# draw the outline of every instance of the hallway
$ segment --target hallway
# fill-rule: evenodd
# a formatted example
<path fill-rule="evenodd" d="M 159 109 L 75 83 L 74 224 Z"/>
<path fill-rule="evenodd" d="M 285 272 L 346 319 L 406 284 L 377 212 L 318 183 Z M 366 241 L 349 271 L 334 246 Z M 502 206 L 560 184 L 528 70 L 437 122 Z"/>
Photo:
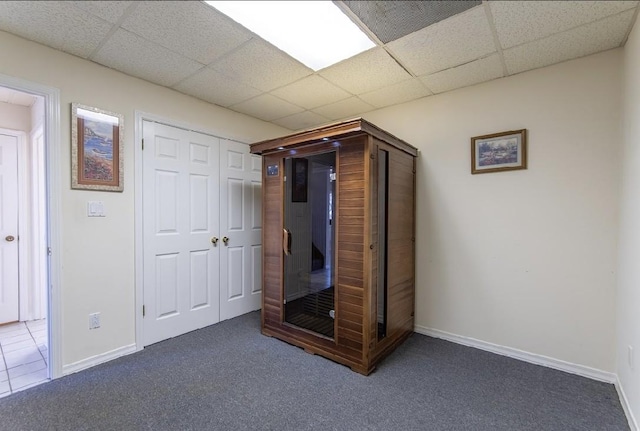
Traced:
<path fill-rule="evenodd" d="M 0 326 L 0 398 L 9 395 L 14 392 L 34 386 L 48 380 L 47 367 L 48 350 L 47 341 L 47 328 L 46 319 L 32 321 L 20 322 Z"/>

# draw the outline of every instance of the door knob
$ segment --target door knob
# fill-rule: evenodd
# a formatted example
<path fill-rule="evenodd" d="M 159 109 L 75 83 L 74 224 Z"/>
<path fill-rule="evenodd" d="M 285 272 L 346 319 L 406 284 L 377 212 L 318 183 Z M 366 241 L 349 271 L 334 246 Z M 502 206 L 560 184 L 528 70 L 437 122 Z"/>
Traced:
<path fill-rule="evenodd" d="M 211 243 L 215 246 L 217 246 L 218 240 L 218 238 L 216 237 L 212 237 L 211 239 Z"/>
<path fill-rule="evenodd" d="M 11 242 L 15 240 L 15 237 L 10 235 L 5 238 L 5 239 L 7 242 Z"/>
<path fill-rule="evenodd" d="M 228 245 L 229 239 L 229 238 L 225 236 L 225 237 L 222 238 L 222 240 L 226 247 Z"/>

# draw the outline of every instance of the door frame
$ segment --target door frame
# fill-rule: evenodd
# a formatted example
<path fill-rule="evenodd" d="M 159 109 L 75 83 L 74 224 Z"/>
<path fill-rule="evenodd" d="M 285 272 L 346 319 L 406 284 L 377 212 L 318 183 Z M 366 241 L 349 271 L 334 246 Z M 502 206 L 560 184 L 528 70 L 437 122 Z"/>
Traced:
<path fill-rule="evenodd" d="M 143 206 L 143 171 L 143 152 L 142 148 L 143 128 L 143 121 L 149 121 L 159 123 L 164 125 L 211 136 L 220 139 L 231 140 L 246 144 L 243 140 L 227 136 L 221 136 L 216 132 L 202 127 L 143 111 L 135 110 L 134 141 L 134 230 L 135 234 L 134 245 L 135 267 L 135 298 L 134 302 L 135 332 L 135 339 L 136 351 L 144 350 L 143 323 L 144 287 L 143 266 L 144 257 Z"/>
<path fill-rule="evenodd" d="M 39 137 L 42 141 L 42 151 L 46 149 L 44 142 L 44 105 L 43 107 L 41 122 L 33 127 L 28 135 L 28 147 L 29 157 L 25 157 L 22 167 L 31 174 L 24 178 L 22 185 L 29 194 L 30 201 L 25 205 L 31 207 L 29 225 L 29 231 L 21 229 L 19 233 L 30 241 L 26 252 L 29 257 L 28 262 L 34 263 L 39 262 L 38 266 L 34 265 L 31 273 L 25 272 L 30 281 L 27 289 L 22 288 L 20 294 L 21 307 L 20 311 L 21 319 L 24 312 L 28 320 L 32 320 L 38 316 L 47 315 L 47 305 L 48 301 L 46 287 L 47 281 L 46 260 L 39 253 L 47 248 L 47 241 L 41 236 L 47 231 L 46 220 L 46 211 L 33 210 L 37 204 L 46 203 L 46 190 L 40 187 L 40 181 L 44 181 L 46 187 L 45 166 L 46 160 L 43 152 L 39 151 L 37 140 Z M 35 167 L 35 163 L 39 164 L 42 162 L 43 171 Z M 34 175 L 41 175 L 36 183 Z M 23 302 L 23 298 L 31 303 Z M 21 268 L 26 271 L 26 267 Z"/>
<path fill-rule="evenodd" d="M 46 152 L 46 213 L 47 238 L 49 253 L 47 265 L 48 280 L 47 329 L 49 351 L 48 374 L 50 379 L 62 377 L 62 327 L 61 323 L 62 273 L 61 254 L 62 250 L 61 223 L 61 177 L 62 167 L 61 163 L 60 110 L 60 89 L 6 75 L 0 73 L 0 86 L 43 97 L 45 106 L 44 133 Z"/>

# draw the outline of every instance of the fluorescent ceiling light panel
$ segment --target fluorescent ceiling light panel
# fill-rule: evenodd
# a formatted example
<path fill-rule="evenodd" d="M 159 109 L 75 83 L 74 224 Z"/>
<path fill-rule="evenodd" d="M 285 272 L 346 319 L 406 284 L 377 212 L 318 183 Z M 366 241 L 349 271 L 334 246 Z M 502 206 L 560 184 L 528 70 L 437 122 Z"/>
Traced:
<path fill-rule="evenodd" d="M 205 1 L 210 5 L 309 67 L 316 71 L 370 49 L 376 45 L 331 1 Z"/>

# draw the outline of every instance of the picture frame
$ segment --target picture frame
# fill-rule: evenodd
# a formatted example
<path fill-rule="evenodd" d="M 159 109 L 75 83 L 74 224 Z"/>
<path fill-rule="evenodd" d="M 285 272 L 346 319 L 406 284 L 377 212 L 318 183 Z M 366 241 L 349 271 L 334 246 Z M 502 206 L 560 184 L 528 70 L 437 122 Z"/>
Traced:
<path fill-rule="evenodd" d="M 71 103 L 71 141 L 72 189 L 81 189 L 103 191 L 122 192 L 124 183 L 124 160 L 123 156 L 124 116 L 116 113 L 76 103 Z"/>
<path fill-rule="evenodd" d="M 475 174 L 527 169 L 527 137 L 526 129 L 521 129 L 474 137 L 471 138 L 471 173 Z"/>
<path fill-rule="evenodd" d="M 305 158 L 292 158 L 292 202 L 307 202 L 308 164 L 308 160 Z"/>

